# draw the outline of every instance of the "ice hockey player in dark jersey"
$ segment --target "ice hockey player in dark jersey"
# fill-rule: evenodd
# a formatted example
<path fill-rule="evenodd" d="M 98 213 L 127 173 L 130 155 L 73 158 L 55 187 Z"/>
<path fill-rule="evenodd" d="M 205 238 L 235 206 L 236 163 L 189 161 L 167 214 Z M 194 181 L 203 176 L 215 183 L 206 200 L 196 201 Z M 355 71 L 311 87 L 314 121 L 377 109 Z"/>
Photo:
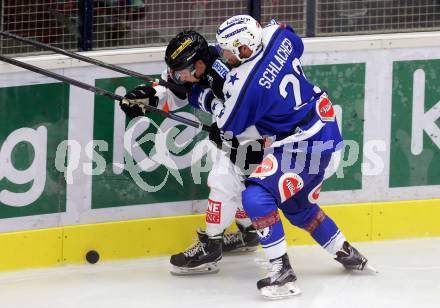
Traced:
<path fill-rule="evenodd" d="M 258 244 L 258 237 L 255 229 L 243 209 L 241 202 L 241 194 L 244 189 L 242 174 L 225 153 L 216 148 L 217 154 L 208 178 L 208 185 L 210 189 L 206 215 L 206 231 L 197 230 L 198 241 L 188 249 L 171 257 L 172 273 L 180 275 L 203 273 L 214 273 L 218 271 L 217 263 L 221 258 L 223 252 L 238 251 L 255 251 Z M 145 109 L 137 102 L 141 100 L 161 109 L 166 104 L 171 111 L 179 108 L 188 103 L 194 107 L 209 112 L 205 107 L 203 101 L 211 101 L 215 98 L 224 100 L 223 91 L 224 79 L 230 68 L 222 62 L 215 47 L 209 46 L 203 36 L 194 31 L 185 31 L 180 33 L 169 42 L 165 54 L 165 61 L 167 65 L 167 70 L 162 76 L 165 80 L 179 85 L 188 89 L 189 94 L 178 93 L 161 86 L 153 86 L 142 85 L 129 92 L 121 103 L 121 108 L 131 118 L 145 115 Z M 238 231 L 224 234 L 224 230 L 232 223 L 234 216 L 238 227 Z M 219 130 L 214 122 L 210 138 L 222 141 L 216 134 Z M 205 100 L 198 100 L 201 96 Z"/>

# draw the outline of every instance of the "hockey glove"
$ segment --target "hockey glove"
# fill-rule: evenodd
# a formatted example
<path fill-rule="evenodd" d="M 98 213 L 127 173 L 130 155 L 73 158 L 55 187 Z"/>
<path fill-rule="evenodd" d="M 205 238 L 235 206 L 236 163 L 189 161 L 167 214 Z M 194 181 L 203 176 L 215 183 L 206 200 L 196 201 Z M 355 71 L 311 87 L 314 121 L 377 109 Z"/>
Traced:
<path fill-rule="evenodd" d="M 227 154 L 233 164 L 237 165 L 245 176 L 249 176 L 254 171 L 255 167 L 262 162 L 264 155 L 264 143 L 263 139 L 258 139 L 241 145 L 236 137 L 228 138 L 218 127 L 216 123 L 212 123 L 209 138 L 216 146 Z"/>
<path fill-rule="evenodd" d="M 120 102 L 120 107 L 129 118 L 132 119 L 139 116 L 144 116 L 148 112 L 145 106 L 148 105 L 153 107 L 157 107 L 158 103 L 158 98 L 156 95 L 155 97 L 156 91 L 152 86 L 142 85 L 135 88 L 124 96 L 124 98 Z"/>

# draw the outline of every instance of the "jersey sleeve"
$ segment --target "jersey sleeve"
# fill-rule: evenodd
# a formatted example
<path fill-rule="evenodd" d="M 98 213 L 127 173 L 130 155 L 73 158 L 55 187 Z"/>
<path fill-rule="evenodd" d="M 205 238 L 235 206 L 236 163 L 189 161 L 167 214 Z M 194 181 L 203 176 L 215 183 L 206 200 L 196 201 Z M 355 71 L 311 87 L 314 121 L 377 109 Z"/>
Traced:
<path fill-rule="evenodd" d="M 226 83 L 224 89 L 225 100 L 214 99 L 211 105 L 212 113 L 215 117 L 218 127 L 225 132 L 230 132 L 235 136 L 239 135 L 249 127 L 255 124 L 257 120 L 257 115 L 256 108 L 258 104 L 249 104 L 250 100 L 243 97 L 251 93 L 244 90 L 241 84 L 230 85 L 232 83 Z M 232 78 L 229 74 L 226 78 Z"/>
<path fill-rule="evenodd" d="M 229 69 L 220 59 L 216 59 L 213 63 L 209 70 L 211 71 L 210 76 L 212 77 L 211 88 L 214 95 L 218 98 L 224 100 L 223 90 L 224 82 L 226 76 L 229 71 Z"/>
<path fill-rule="evenodd" d="M 211 104 L 214 98 L 214 96 L 213 91 L 209 88 L 205 88 L 197 84 L 194 84 L 191 89 L 191 93 L 188 98 L 189 104 L 194 108 L 202 110 L 206 112 L 212 113 Z"/>

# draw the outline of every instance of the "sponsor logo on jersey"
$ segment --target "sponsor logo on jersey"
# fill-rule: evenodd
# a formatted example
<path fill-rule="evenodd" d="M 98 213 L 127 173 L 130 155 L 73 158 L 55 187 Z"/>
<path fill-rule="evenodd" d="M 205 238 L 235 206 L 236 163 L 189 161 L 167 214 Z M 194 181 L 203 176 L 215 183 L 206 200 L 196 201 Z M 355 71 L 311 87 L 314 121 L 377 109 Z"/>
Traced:
<path fill-rule="evenodd" d="M 303 180 L 298 174 L 292 173 L 287 173 L 282 176 L 281 176 L 279 180 L 279 185 L 278 183 L 281 198 L 281 202 L 283 202 L 287 200 L 297 193 L 303 188 L 304 184 Z"/>
<path fill-rule="evenodd" d="M 173 60 L 188 46 L 193 42 L 191 38 L 187 38 L 171 55 L 171 59 L 173 59 Z"/>
<path fill-rule="evenodd" d="M 221 207 L 222 203 L 220 202 L 209 199 L 208 200 L 208 208 L 206 212 L 206 222 L 209 223 L 216 224 L 220 224 L 221 218 Z"/>
<path fill-rule="evenodd" d="M 216 62 L 215 60 L 212 66 L 212 69 L 216 72 L 224 79 L 226 78 L 226 74 L 230 71 L 229 70 L 221 61 L 222 60 L 217 59 Z"/>
<path fill-rule="evenodd" d="M 278 163 L 275 157 L 271 154 L 267 155 L 260 164 L 251 175 L 250 177 L 264 178 L 268 176 L 272 175 L 277 171 L 278 167 Z"/>
<path fill-rule="evenodd" d="M 332 104 L 328 97 L 326 95 L 322 95 L 318 100 L 316 103 L 316 106 L 317 112 L 323 122 L 333 122 L 335 118 L 335 112 Z"/>
<path fill-rule="evenodd" d="M 309 202 L 313 204 L 317 202 L 317 200 L 318 200 L 322 185 L 322 182 L 321 182 L 314 188 L 312 190 L 309 194 L 308 197 Z"/>

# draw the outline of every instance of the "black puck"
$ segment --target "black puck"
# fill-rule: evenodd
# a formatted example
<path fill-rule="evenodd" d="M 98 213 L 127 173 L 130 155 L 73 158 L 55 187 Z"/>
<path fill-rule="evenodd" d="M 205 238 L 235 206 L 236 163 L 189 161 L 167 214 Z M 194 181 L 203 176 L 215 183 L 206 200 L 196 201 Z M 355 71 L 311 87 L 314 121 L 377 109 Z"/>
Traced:
<path fill-rule="evenodd" d="M 86 253 L 86 259 L 88 263 L 93 264 L 94 264 L 98 262 L 100 256 L 99 256 L 98 252 L 94 250 L 91 250 Z"/>

